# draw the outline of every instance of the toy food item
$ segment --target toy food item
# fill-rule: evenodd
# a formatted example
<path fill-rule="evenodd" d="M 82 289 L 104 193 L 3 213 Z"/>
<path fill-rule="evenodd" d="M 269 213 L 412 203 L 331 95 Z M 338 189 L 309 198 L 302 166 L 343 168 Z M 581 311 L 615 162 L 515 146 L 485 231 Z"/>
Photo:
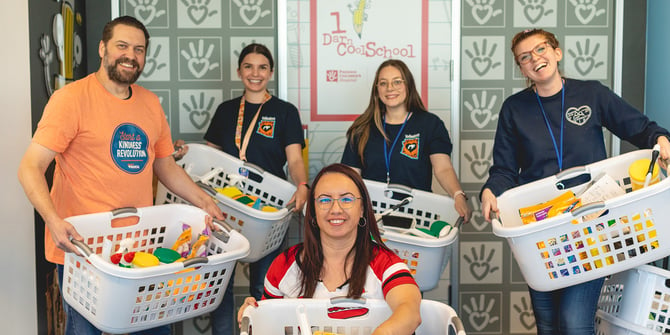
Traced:
<path fill-rule="evenodd" d="M 266 212 L 277 212 L 278 210 L 278 209 L 272 206 L 266 205 L 261 208 L 261 211 Z"/>
<path fill-rule="evenodd" d="M 553 199 L 537 205 L 521 208 L 518 210 L 524 224 L 538 221 L 571 211 L 579 207 L 580 205 L 580 199 L 576 198 L 574 193 L 570 190 L 565 192 Z"/>
<path fill-rule="evenodd" d="M 217 192 L 226 196 L 232 198 L 242 195 L 242 191 L 240 191 L 237 187 L 231 186 L 225 186 L 227 187 L 219 188 L 214 188 Z"/>
<path fill-rule="evenodd" d="M 160 265 L 160 263 L 158 258 L 152 254 L 145 252 L 135 252 L 134 259 L 133 257 L 132 263 L 135 267 L 139 267 L 141 268 Z"/>
<path fill-rule="evenodd" d="M 118 265 L 125 268 L 129 268 L 133 267 L 131 265 L 133 261 L 135 256 L 135 252 L 128 252 L 124 254 L 123 254 Z"/>
<path fill-rule="evenodd" d="M 180 253 L 172 249 L 164 248 L 156 248 L 158 249 L 154 250 L 153 255 L 157 257 L 160 263 L 167 264 L 172 263 L 176 261 L 181 258 L 181 257 Z"/>
<path fill-rule="evenodd" d="M 208 241 L 210 233 L 208 228 L 205 228 L 201 234 L 199 235 L 198 239 L 194 244 L 188 256 L 186 256 L 186 259 L 197 257 L 207 257 L 207 247 L 206 242 Z"/>
<path fill-rule="evenodd" d="M 191 228 L 188 224 L 183 224 L 183 231 L 180 235 L 177 240 L 172 247 L 172 249 L 178 252 L 182 257 L 186 257 L 189 253 L 190 249 L 190 242 L 192 237 Z"/>

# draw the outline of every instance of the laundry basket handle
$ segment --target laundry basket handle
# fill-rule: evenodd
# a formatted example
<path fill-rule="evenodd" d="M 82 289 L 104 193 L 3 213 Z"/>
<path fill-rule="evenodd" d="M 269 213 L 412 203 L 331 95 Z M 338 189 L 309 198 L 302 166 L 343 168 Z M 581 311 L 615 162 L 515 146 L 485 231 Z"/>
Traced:
<path fill-rule="evenodd" d="M 86 258 L 88 258 L 93 252 L 90 248 L 85 242 L 77 240 L 71 239 L 73 240 L 69 241 L 82 251 L 82 253 L 84 253 Z"/>
<path fill-rule="evenodd" d="M 455 315 L 451 317 L 451 326 L 456 329 L 455 330 L 455 334 L 458 335 L 464 335 L 466 334 L 464 326 L 461 319 L 457 316 Z"/>
<path fill-rule="evenodd" d="M 111 211 L 113 218 L 124 217 L 126 217 L 134 215 L 138 216 L 138 209 L 134 207 L 121 207 L 123 208 L 118 208 Z"/>
<path fill-rule="evenodd" d="M 255 164 L 248 162 L 244 161 L 243 164 L 245 167 L 253 169 L 261 175 L 265 173 L 265 170 L 263 169 L 259 166 Z"/>
<path fill-rule="evenodd" d="M 249 333 L 248 334 L 250 323 L 249 318 L 248 316 L 244 316 L 240 324 L 240 335 L 248 335 Z"/>
<path fill-rule="evenodd" d="M 604 202 L 602 201 L 596 201 L 598 202 L 589 203 L 582 206 L 572 211 L 571 214 L 575 217 L 580 217 L 585 215 L 588 213 L 595 212 L 603 209 L 606 207 Z"/>
<path fill-rule="evenodd" d="M 197 186 L 198 186 L 211 196 L 213 197 L 216 196 L 217 192 L 214 188 L 207 184 L 199 180 L 195 182 Z"/>
<path fill-rule="evenodd" d="M 365 298 L 357 298 L 359 299 L 344 297 L 332 297 L 334 298 L 330 298 L 330 303 L 334 305 L 338 304 L 347 303 L 354 303 L 363 305 L 367 303 Z"/>

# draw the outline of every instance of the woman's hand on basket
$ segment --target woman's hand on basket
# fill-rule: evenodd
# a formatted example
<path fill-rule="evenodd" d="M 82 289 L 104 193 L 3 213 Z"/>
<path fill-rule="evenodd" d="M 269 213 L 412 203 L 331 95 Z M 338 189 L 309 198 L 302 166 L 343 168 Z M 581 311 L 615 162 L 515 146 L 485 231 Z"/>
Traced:
<path fill-rule="evenodd" d="M 238 327 L 240 327 L 244 311 L 248 306 L 258 307 L 258 303 L 254 297 L 246 297 L 244 301 L 238 312 L 238 318 L 237 316 L 238 323 Z"/>
<path fill-rule="evenodd" d="M 660 147 L 660 153 L 658 161 L 661 168 L 668 170 L 668 164 L 670 160 L 670 140 L 665 136 L 659 136 L 657 140 L 657 143 Z"/>
<path fill-rule="evenodd" d="M 456 196 L 454 200 L 454 205 L 455 209 L 459 214 L 460 217 L 463 217 L 463 224 L 465 224 L 469 222 L 471 218 L 472 214 L 472 210 L 469 205 L 467 200 L 468 200 L 466 196 L 463 193 L 462 197 L 461 195 Z"/>
<path fill-rule="evenodd" d="M 302 212 L 303 209 L 306 203 L 309 193 L 309 189 L 302 184 L 297 186 L 297 188 L 295 192 L 289 202 L 290 203 L 294 203 L 295 201 L 295 206 L 293 210 L 295 212 Z"/>
<path fill-rule="evenodd" d="M 46 221 L 46 224 L 51 234 L 51 237 L 57 247 L 65 252 L 73 252 L 79 256 L 83 256 L 79 249 L 72 244 L 70 240 L 72 239 L 82 241 L 84 240 L 82 236 L 77 232 L 73 225 L 66 221 L 58 217 L 57 219 Z"/>
<path fill-rule="evenodd" d="M 487 188 L 482 191 L 481 201 L 482 201 L 481 211 L 482 209 L 482 214 L 487 222 L 491 222 L 492 220 L 491 216 L 492 212 L 499 213 L 499 210 L 497 204 L 497 198 L 489 188 Z"/>

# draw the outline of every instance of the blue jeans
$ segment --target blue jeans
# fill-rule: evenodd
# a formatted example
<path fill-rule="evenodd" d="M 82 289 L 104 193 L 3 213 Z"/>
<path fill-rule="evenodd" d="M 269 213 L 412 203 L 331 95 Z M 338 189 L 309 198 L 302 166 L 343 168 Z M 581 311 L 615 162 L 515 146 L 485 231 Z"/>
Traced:
<path fill-rule="evenodd" d="M 553 291 L 545 292 L 540 292 L 529 288 L 530 295 L 537 327 L 538 335 L 591 335 L 595 334 L 595 315 L 597 308 L 597 304 L 604 278 L 600 278 L 595 280 Z"/>
<path fill-rule="evenodd" d="M 229 335 L 236 334 L 237 324 L 237 316 L 236 309 L 234 305 L 234 294 L 233 290 L 234 284 L 235 270 L 234 268 L 221 304 L 215 310 L 211 312 L 210 317 L 212 328 L 212 335 Z M 253 263 L 249 263 L 250 281 L 249 290 L 250 296 L 254 297 L 256 300 L 260 300 L 264 292 L 264 284 L 265 276 L 272 262 L 281 251 L 281 247 Z"/>
<path fill-rule="evenodd" d="M 63 297 L 63 306 L 66 316 L 65 335 L 99 335 L 103 332 L 98 329 L 66 302 Z M 166 325 L 154 328 L 132 333 L 135 335 L 168 335 L 172 334 L 171 325 Z M 59 287 L 62 294 L 62 287 L 64 266 L 58 263 L 57 265 L 59 280 Z"/>

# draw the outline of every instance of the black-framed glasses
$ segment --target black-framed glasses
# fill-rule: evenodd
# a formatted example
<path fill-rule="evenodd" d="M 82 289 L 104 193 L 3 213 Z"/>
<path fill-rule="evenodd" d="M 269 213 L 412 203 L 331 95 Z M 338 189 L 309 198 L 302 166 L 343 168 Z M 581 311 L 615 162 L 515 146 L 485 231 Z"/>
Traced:
<path fill-rule="evenodd" d="M 539 56 L 544 54 L 551 45 L 546 41 L 543 42 L 535 46 L 531 51 L 525 52 L 522 53 L 516 56 L 517 62 L 520 64 L 525 64 L 529 63 L 532 59 L 532 55 L 533 53 Z"/>
<path fill-rule="evenodd" d="M 361 199 L 360 197 L 356 197 L 353 195 L 345 195 L 339 198 L 334 198 L 327 196 L 320 196 L 315 199 L 316 206 L 317 206 L 322 210 L 328 210 L 332 208 L 335 201 L 339 201 L 339 206 L 343 209 L 348 209 L 352 208 L 357 200 Z"/>
<path fill-rule="evenodd" d="M 385 80 L 379 81 L 377 84 L 378 88 L 383 89 L 395 88 L 399 88 L 403 86 L 405 81 L 402 79 L 394 79 L 389 82 Z"/>

